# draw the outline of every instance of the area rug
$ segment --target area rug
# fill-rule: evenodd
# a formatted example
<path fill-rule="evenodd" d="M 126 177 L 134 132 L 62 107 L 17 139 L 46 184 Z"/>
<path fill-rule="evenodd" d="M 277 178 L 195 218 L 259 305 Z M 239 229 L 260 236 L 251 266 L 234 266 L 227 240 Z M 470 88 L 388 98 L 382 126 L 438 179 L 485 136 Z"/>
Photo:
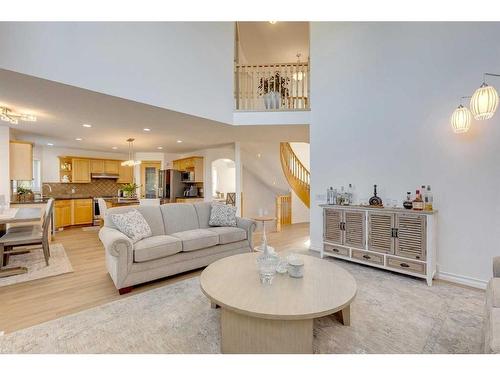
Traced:
<path fill-rule="evenodd" d="M 421 280 L 338 260 L 329 259 L 353 274 L 358 284 L 358 293 L 351 307 L 351 327 L 343 326 L 333 316 L 314 320 L 314 353 L 481 353 L 484 292 L 439 281 L 430 288 Z M 219 353 L 220 332 L 219 319 L 220 310 L 210 309 L 210 303 L 200 290 L 198 276 L 188 279 L 29 328 L 0 336 L 0 353 Z"/>
<path fill-rule="evenodd" d="M 9 263 L 6 268 L 22 266 L 28 268 L 28 272 L 23 274 L 1 278 L 0 279 L 0 287 L 19 283 L 58 275 L 73 272 L 73 269 L 62 244 L 50 244 L 50 249 L 51 255 L 49 259 L 49 266 L 46 266 L 42 250 L 33 251 L 25 254 L 21 254 L 10 257 Z"/>

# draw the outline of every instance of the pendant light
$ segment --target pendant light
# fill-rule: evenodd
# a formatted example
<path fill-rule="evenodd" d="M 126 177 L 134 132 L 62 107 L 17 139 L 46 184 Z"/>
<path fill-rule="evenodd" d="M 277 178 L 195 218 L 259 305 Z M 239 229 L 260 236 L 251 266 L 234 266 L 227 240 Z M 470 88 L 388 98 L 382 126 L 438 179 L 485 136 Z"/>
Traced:
<path fill-rule="evenodd" d="M 451 122 L 453 129 L 454 133 L 466 133 L 470 129 L 472 117 L 471 111 L 466 107 L 465 108 L 461 103 L 453 113 L 451 117 Z"/>
<path fill-rule="evenodd" d="M 471 98 L 470 105 L 471 110 L 473 115 L 476 120 L 486 120 L 492 118 L 496 111 L 499 103 L 499 96 L 497 91 L 494 87 L 487 84 L 484 79 L 486 75 L 500 77 L 500 75 L 496 74 L 488 73 L 484 73 L 482 85 L 475 91 Z"/>
<path fill-rule="evenodd" d="M 133 138 L 128 138 L 127 141 L 129 145 L 128 147 L 129 151 L 128 155 L 129 159 L 121 163 L 122 166 L 127 166 L 132 167 L 141 164 L 141 161 L 135 160 L 133 158 L 133 142 L 136 140 Z"/>

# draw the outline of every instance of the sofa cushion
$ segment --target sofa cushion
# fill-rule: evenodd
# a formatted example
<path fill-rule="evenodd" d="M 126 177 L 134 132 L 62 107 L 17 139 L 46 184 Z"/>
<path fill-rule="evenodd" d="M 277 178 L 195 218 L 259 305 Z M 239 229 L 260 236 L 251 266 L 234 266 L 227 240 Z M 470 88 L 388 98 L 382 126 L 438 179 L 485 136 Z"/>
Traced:
<path fill-rule="evenodd" d="M 495 308 L 500 308 L 500 277 L 496 277 L 491 279 L 488 285 L 488 289 L 489 288 L 491 292 L 490 296 L 491 296 L 491 306 Z"/>
<path fill-rule="evenodd" d="M 160 206 L 161 214 L 163 218 L 163 222 L 165 227 L 165 234 L 169 235 L 174 233 L 197 229 L 199 229 L 198 217 L 195 209 L 193 205 L 188 203 L 175 203 L 171 204 L 165 204 Z"/>
<path fill-rule="evenodd" d="M 121 214 L 132 210 L 136 210 L 140 212 L 150 227 L 153 236 L 162 235 L 166 235 L 164 227 L 163 218 L 159 207 L 143 206 L 124 206 L 122 207 L 117 207 L 108 209 L 104 219 L 104 226 L 113 228 L 117 229 L 111 219 L 110 214 Z"/>
<path fill-rule="evenodd" d="M 182 251 L 182 242 L 178 238 L 167 235 L 159 235 L 146 238 L 139 241 L 134 245 L 134 262 L 143 262 L 166 257 L 178 253 Z"/>
<path fill-rule="evenodd" d="M 241 228 L 233 227 L 213 227 L 208 229 L 209 230 L 218 234 L 219 236 L 219 244 L 226 244 L 241 241 L 247 239 L 247 232 Z"/>
<path fill-rule="evenodd" d="M 135 243 L 144 238 L 152 236 L 152 232 L 150 227 L 145 219 L 140 212 L 135 209 L 124 213 L 113 213 L 109 215 L 114 223 L 118 230 L 127 236 Z"/>
<path fill-rule="evenodd" d="M 211 209 L 209 224 L 211 226 L 222 226 L 226 227 L 227 226 L 236 227 L 236 212 L 237 208 L 234 206 L 223 204 L 219 204 L 213 203 Z"/>
<path fill-rule="evenodd" d="M 209 226 L 209 222 L 211 211 L 211 202 L 200 202 L 198 203 L 194 203 L 193 205 L 197 213 L 198 218 L 199 228 L 208 228 Z"/>
<path fill-rule="evenodd" d="M 190 251 L 197 250 L 217 245 L 219 240 L 218 234 L 209 230 L 205 229 L 195 229 L 174 233 L 171 235 L 178 238 L 182 241 L 182 250 L 186 252 L 186 251 Z"/>

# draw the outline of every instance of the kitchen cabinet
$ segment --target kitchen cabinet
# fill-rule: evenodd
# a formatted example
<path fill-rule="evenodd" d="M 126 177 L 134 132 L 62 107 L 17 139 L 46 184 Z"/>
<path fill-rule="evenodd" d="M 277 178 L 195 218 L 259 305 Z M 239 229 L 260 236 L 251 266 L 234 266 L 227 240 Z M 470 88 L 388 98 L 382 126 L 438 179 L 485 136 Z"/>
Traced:
<path fill-rule="evenodd" d="M 195 156 L 187 158 L 175 160 L 173 162 L 173 169 L 185 172 L 194 172 L 194 182 L 200 182 L 200 183 L 204 181 L 204 168 L 203 166 L 204 158 L 202 157 Z"/>
<path fill-rule="evenodd" d="M 119 183 L 127 184 L 128 183 L 132 183 L 133 181 L 134 168 L 129 166 L 122 166 L 120 162 L 118 165 L 118 169 L 119 177 L 117 181 Z"/>
<path fill-rule="evenodd" d="M 55 225 L 56 229 L 68 226 L 70 226 L 72 221 L 72 200 L 56 200 L 54 206 L 54 213 Z"/>
<path fill-rule="evenodd" d="M 118 174 L 119 172 L 119 165 L 118 161 L 114 160 L 104 160 L 104 173 L 111 174 Z"/>
<path fill-rule="evenodd" d="M 10 180 L 18 180 L 31 181 L 33 178 L 33 146 L 30 142 L 12 141 L 10 143 Z"/>
<path fill-rule="evenodd" d="M 73 225 L 93 224 L 93 199 L 89 198 L 84 199 L 72 199 L 56 200 L 54 206 L 55 228 L 61 228 Z"/>
<path fill-rule="evenodd" d="M 72 199 L 72 225 L 92 224 L 93 220 L 93 199 Z"/>
<path fill-rule="evenodd" d="M 104 173 L 104 160 L 92 160 L 90 161 L 91 167 L 91 173 Z"/>
<path fill-rule="evenodd" d="M 87 183 L 91 182 L 91 168 L 90 159 L 76 158 L 72 158 L 72 183 Z"/>

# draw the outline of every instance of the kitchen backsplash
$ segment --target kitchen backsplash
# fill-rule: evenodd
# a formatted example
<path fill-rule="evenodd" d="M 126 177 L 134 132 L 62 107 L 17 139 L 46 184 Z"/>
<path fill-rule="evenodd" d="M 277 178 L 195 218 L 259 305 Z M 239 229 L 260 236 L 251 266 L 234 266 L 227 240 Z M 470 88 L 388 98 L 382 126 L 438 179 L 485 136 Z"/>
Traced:
<path fill-rule="evenodd" d="M 46 196 L 55 196 L 53 197 L 61 196 L 72 195 L 72 188 L 76 189 L 73 195 L 98 197 L 101 196 L 117 196 L 118 190 L 122 188 L 123 184 L 118 183 L 110 179 L 93 179 L 91 183 L 43 183 L 43 194 Z M 50 185 L 52 192 L 49 188 L 45 185 Z"/>

